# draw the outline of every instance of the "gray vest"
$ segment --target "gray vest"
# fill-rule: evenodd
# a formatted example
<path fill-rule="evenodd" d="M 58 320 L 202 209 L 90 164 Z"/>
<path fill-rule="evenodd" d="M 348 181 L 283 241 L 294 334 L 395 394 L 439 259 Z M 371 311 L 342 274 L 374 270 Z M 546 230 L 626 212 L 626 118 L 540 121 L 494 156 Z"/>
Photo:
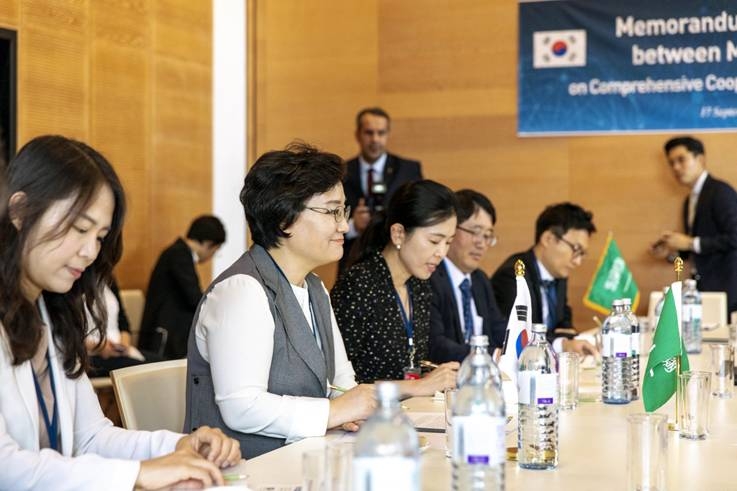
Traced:
<path fill-rule="evenodd" d="M 335 373 L 334 342 L 332 332 L 330 302 L 319 279 L 314 273 L 307 276 L 306 281 L 322 347 L 321 351 L 289 283 L 266 251 L 256 244 L 213 281 L 204 294 L 196 313 L 189 335 L 187 360 L 186 409 L 184 432 L 188 433 L 203 425 L 217 427 L 240 442 L 243 457 L 252 458 L 285 445 L 285 439 L 238 432 L 227 427 L 216 404 L 209 363 L 202 358 L 196 345 L 194 331 L 202 303 L 216 284 L 234 275 L 245 274 L 256 279 L 264 287 L 275 324 L 273 351 L 267 391 L 274 394 L 317 398 L 326 397 L 328 379 L 333 380 Z"/>

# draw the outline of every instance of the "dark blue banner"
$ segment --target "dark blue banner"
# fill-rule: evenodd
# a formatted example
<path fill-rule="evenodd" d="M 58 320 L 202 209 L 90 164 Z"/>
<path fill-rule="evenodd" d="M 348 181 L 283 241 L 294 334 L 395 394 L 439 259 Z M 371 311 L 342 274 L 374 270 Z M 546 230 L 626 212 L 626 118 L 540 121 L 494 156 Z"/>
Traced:
<path fill-rule="evenodd" d="M 519 3 L 519 40 L 518 135 L 525 136 L 553 134 L 639 132 L 686 130 L 716 130 L 737 128 L 737 2 L 733 0 L 545 0 Z"/>

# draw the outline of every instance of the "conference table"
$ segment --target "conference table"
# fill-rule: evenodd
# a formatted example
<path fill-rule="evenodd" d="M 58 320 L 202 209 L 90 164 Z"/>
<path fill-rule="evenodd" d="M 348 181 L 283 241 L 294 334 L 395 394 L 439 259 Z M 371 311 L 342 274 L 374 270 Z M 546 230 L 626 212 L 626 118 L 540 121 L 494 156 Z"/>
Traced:
<path fill-rule="evenodd" d="M 611 405 L 600 402 L 600 366 L 581 371 L 581 401 L 576 409 L 560 412 L 559 427 L 559 466 L 553 470 L 523 470 L 513 461 L 506 462 L 506 490 L 624 490 L 627 485 L 626 443 L 628 414 L 645 412 L 641 399 L 625 405 Z M 668 431 L 668 490 L 720 490 L 737 489 L 737 470 L 730 467 L 737 464 L 737 396 L 730 399 L 710 398 L 710 432 L 706 440 L 694 441 L 680 438 L 676 431 Z M 351 441 L 355 436 L 341 432 L 330 432 L 327 436 L 302 440 L 245 462 L 243 469 L 253 490 L 294 490 L 301 482 L 301 454 L 308 450 L 324 448 L 327 441 L 340 440 Z M 428 491 L 451 490 L 451 461 L 445 455 L 445 435 L 441 432 L 421 433 L 430 444 L 421 457 L 422 489 Z M 408 415 L 414 422 L 423 418 L 443 418 L 444 402 L 430 397 L 414 397 L 403 402 Z M 710 370 L 710 352 L 707 342 L 701 354 L 688 357 L 693 370 Z M 507 435 L 507 447 L 516 447 L 516 418 L 510 423 Z M 675 396 L 657 412 L 667 414 L 672 421 L 675 416 Z M 647 358 L 641 359 L 641 372 L 645 371 Z"/>

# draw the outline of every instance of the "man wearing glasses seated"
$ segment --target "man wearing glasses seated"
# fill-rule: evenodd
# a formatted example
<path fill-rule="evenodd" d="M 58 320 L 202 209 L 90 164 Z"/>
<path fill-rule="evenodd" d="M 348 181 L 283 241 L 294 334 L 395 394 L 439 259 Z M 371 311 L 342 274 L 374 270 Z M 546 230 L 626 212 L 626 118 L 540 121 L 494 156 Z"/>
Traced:
<path fill-rule="evenodd" d="M 487 197 L 473 190 L 466 189 L 455 192 L 459 203 L 455 236 L 441 265 L 430 278 L 433 295 L 430 314 L 430 357 L 434 363 L 461 361 L 468 355 L 470 338 L 475 334 L 483 334 L 489 336 L 490 352 L 503 346 L 507 322 L 505 315 L 498 308 L 491 285 L 486 274 L 479 267 L 487 251 L 497 243 L 494 228 L 497 213 Z"/>
<path fill-rule="evenodd" d="M 592 213 L 575 204 L 566 202 L 547 207 L 536 220 L 535 245 L 527 251 L 513 254 L 499 267 L 492 277 L 492 283 L 501 312 L 510 312 L 516 295 L 514 264 L 518 258 L 525 262 L 526 270 L 525 278 L 530 290 L 532 318 L 532 323 L 544 323 L 548 326 L 547 337 L 556 352 L 571 351 L 583 354 L 594 354 L 596 349 L 586 341 L 573 339 L 577 331 L 573 330 L 571 309 L 567 302 L 567 279 L 570 273 L 581 265 L 587 253 L 590 235 L 596 231 L 592 218 Z"/>

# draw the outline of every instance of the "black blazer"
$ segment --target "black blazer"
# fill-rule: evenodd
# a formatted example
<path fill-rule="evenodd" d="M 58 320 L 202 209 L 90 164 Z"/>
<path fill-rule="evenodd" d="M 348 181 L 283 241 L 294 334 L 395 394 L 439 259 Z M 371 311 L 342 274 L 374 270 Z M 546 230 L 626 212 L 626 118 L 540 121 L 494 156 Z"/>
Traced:
<path fill-rule="evenodd" d="M 422 180 L 421 165 L 419 161 L 405 159 L 393 154 L 387 153 L 383 176 L 387 191 L 383 201 L 386 205 L 394 192 L 402 185 L 408 182 Z M 347 204 L 355 210 L 360 198 L 367 198 L 362 188 L 361 183 L 360 164 L 357 156 L 346 163 L 347 169 L 343 184 Z M 339 263 L 339 274 L 343 272 L 356 239 L 346 239 L 344 243 L 344 253 Z M 354 257 L 360 255 L 360 251 L 354 251 Z"/>
<path fill-rule="evenodd" d="M 524 252 L 513 254 L 496 270 L 491 279 L 498 305 L 502 312 L 510 312 L 516 296 L 516 283 L 514 269 L 514 263 L 520 258 L 525 264 L 525 276 L 531 299 L 532 323 L 543 323 L 541 281 L 536 258 L 532 249 Z M 572 312 L 567 300 L 567 278 L 556 279 L 557 307 L 555 316 L 558 320 L 554 329 L 548 331 L 547 336 L 550 341 L 557 337 L 573 337 L 573 333 L 569 331 L 572 327 Z"/>
<path fill-rule="evenodd" d="M 202 294 L 191 251 L 183 239 L 179 238 L 170 246 L 162 252 L 153 270 L 148 286 L 144 311 L 142 317 L 139 345 L 141 349 L 156 351 L 157 337 L 155 330 L 159 326 L 168 329 L 168 338 L 164 353 L 166 359 L 184 358 L 187 353 L 187 338 L 196 309 Z"/>
<path fill-rule="evenodd" d="M 694 237 L 700 237 L 701 254 L 692 254 L 697 273 L 698 289 L 704 291 L 726 291 L 728 298 L 729 312 L 737 310 L 737 193 L 729 184 L 708 175 L 705 181 L 697 202 L 692 229 L 688 225 L 688 197 L 683 204 L 683 220 L 684 230 Z M 688 257 L 688 253 L 683 251 L 681 256 Z"/>
<path fill-rule="evenodd" d="M 455 293 L 446 268 L 442 262 L 430 278 L 433 295 L 430 312 L 430 360 L 436 363 L 442 363 L 450 361 L 461 361 L 469 354 L 469 347 L 465 341 Z M 471 273 L 471 287 L 473 298 L 478 315 L 483 318 L 483 332 L 489 339 L 489 351 L 491 354 L 496 347 L 502 348 L 506 330 L 507 320 L 500 312 L 496 302 L 491 284 L 484 272 L 477 270 Z"/>

